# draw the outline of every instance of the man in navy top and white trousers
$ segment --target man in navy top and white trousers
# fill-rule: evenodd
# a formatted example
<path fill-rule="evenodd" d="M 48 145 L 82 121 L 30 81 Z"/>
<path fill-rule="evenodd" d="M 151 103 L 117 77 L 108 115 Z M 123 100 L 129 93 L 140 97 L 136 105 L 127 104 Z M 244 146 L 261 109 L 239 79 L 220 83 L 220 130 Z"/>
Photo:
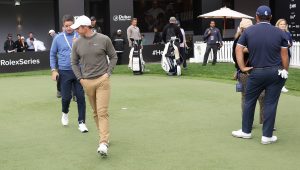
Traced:
<path fill-rule="evenodd" d="M 272 135 L 275 121 L 277 107 L 281 91 L 286 79 L 288 78 L 288 42 L 284 32 L 270 24 L 271 17 L 272 17 L 270 8 L 267 6 L 260 6 L 256 12 L 256 16 L 257 24 L 248 28 L 242 35 L 239 40 L 236 49 L 236 55 L 238 64 L 242 71 L 250 74 L 248 79 L 242 120 L 242 129 L 232 132 L 232 136 L 246 139 L 251 138 L 251 134 L 254 116 L 255 107 L 257 99 L 263 90 L 265 90 L 264 108 L 263 133 L 261 140 L 261 144 L 269 144 L 277 141 L 277 137 Z M 246 46 L 249 51 L 249 59 L 250 67 L 246 67 L 243 58 L 243 50 Z"/>

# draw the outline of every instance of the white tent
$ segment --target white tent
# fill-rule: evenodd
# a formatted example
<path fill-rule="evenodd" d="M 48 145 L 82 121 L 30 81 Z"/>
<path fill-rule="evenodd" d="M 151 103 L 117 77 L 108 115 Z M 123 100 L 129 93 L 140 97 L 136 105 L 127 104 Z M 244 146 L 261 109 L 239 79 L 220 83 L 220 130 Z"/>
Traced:
<path fill-rule="evenodd" d="M 204 14 L 198 16 L 198 18 L 219 18 L 224 19 L 224 31 L 226 28 L 226 19 L 239 19 L 244 18 L 253 19 L 253 17 L 236 11 L 229 9 L 231 8 L 224 7 L 223 8 Z"/>

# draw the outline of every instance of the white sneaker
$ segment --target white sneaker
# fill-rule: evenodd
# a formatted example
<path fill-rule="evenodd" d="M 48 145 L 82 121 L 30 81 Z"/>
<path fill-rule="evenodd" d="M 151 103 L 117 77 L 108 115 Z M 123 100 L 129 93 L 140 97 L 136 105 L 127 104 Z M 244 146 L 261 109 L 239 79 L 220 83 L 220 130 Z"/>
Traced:
<path fill-rule="evenodd" d="M 277 137 L 277 136 L 268 137 L 262 136 L 261 141 L 262 144 L 270 144 L 276 142 L 278 138 Z"/>
<path fill-rule="evenodd" d="M 78 129 L 83 133 L 89 132 L 88 131 L 88 130 L 85 124 L 84 123 L 80 123 Z"/>
<path fill-rule="evenodd" d="M 285 93 L 289 91 L 285 86 L 283 86 L 281 91 Z"/>
<path fill-rule="evenodd" d="M 250 139 L 251 137 L 251 133 L 245 133 L 241 130 L 243 129 L 241 129 L 237 131 L 232 131 L 232 134 L 234 137 L 246 139 Z"/>
<path fill-rule="evenodd" d="M 107 156 L 108 152 L 108 144 L 104 143 L 100 143 L 102 144 L 99 144 L 99 146 L 97 150 L 97 151 L 100 155 L 104 157 Z"/>
<path fill-rule="evenodd" d="M 68 118 L 68 114 L 62 112 L 62 115 L 61 122 L 63 126 L 67 126 L 69 122 Z"/>

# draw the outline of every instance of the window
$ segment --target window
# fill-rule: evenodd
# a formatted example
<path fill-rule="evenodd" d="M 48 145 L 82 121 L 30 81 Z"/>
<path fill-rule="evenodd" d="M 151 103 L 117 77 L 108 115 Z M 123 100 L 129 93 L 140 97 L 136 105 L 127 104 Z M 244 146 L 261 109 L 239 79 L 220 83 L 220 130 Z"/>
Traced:
<path fill-rule="evenodd" d="M 193 10 L 192 6 L 193 2 L 192 0 L 142 0 L 144 1 L 138 0 L 134 0 L 134 17 L 138 18 L 138 25 L 141 30 L 141 32 L 153 32 L 153 28 L 157 28 L 160 33 L 164 27 L 168 22 L 170 17 L 174 16 L 180 21 L 181 25 L 185 30 L 189 31 L 193 30 Z"/>

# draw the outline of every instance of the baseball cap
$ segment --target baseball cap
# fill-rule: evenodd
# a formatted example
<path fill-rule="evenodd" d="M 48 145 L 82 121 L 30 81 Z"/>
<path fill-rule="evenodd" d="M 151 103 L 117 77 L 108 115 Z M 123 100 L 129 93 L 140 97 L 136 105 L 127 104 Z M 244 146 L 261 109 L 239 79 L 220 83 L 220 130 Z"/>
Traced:
<path fill-rule="evenodd" d="M 95 16 L 91 16 L 90 18 L 92 21 L 97 19 L 96 18 Z"/>
<path fill-rule="evenodd" d="M 121 29 L 118 29 L 117 32 L 122 32 Z"/>
<path fill-rule="evenodd" d="M 267 6 L 264 5 L 260 6 L 257 8 L 256 15 L 261 16 L 271 16 L 271 9 Z"/>
<path fill-rule="evenodd" d="M 86 17 L 88 16 L 83 15 L 81 16 L 76 19 L 74 24 L 72 25 L 71 26 L 72 29 L 76 29 L 81 26 L 91 26 L 91 22 L 90 18 Z"/>
<path fill-rule="evenodd" d="M 169 22 L 172 23 L 176 23 L 177 21 L 178 20 L 174 17 L 170 17 Z"/>
<path fill-rule="evenodd" d="M 49 29 L 49 34 L 54 33 L 56 32 L 52 29 L 50 31 Z"/>

